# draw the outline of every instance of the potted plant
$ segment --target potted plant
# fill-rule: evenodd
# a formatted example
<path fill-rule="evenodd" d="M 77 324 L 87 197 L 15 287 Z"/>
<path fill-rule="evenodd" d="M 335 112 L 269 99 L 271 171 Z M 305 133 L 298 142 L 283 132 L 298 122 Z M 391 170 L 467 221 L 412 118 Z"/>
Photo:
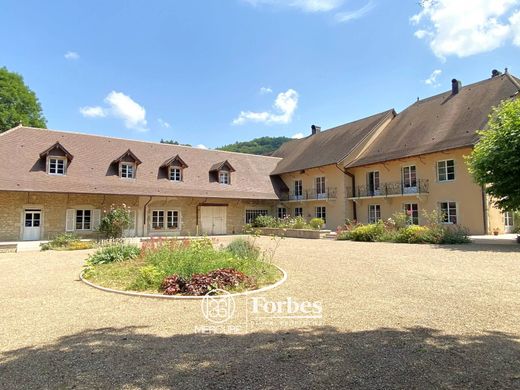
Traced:
<path fill-rule="evenodd" d="M 494 236 L 498 236 L 500 231 L 499 228 L 494 228 L 493 231 L 492 230 Z"/>

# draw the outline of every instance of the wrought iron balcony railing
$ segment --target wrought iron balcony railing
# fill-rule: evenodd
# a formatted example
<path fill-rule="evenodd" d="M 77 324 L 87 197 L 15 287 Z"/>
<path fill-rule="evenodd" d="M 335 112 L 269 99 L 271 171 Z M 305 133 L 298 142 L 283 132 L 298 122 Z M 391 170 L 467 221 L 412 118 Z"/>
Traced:
<path fill-rule="evenodd" d="M 337 198 L 337 188 L 327 187 L 324 191 L 320 189 L 321 190 L 315 189 L 317 188 L 311 189 L 303 189 L 301 193 L 296 193 L 293 191 L 285 194 L 282 198 L 282 200 L 289 201 L 317 200 L 328 200 Z"/>
<path fill-rule="evenodd" d="M 390 182 L 380 183 L 379 188 L 375 189 L 371 186 L 365 185 L 357 186 L 353 188 L 351 187 L 347 188 L 347 194 L 348 198 L 380 197 L 420 194 L 425 194 L 429 193 L 429 180 L 424 180 L 418 179 L 414 185 L 406 184 L 406 185 L 402 182 Z"/>

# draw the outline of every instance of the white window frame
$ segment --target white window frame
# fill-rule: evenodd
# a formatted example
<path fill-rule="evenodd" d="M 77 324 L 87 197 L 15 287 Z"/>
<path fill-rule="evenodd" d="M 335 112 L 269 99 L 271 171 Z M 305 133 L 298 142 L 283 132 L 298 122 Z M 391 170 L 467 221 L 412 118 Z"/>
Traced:
<path fill-rule="evenodd" d="M 269 210 L 265 209 L 246 209 L 245 211 L 245 215 L 244 222 L 247 224 L 253 223 L 255 219 L 259 216 L 265 216 L 269 215 Z"/>
<path fill-rule="evenodd" d="M 368 206 L 368 222 L 369 224 L 374 223 L 376 223 L 381 220 L 381 205 L 377 204 L 371 204 L 369 205 Z"/>
<path fill-rule="evenodd" d="M 417 203 L 404 203 L 403 205 L 403 209 L 406 214 L 408 218 L 407 222 L 411 225 L 418 225 L 420 224 L 419 217 L 419 204 Z M 416 206 L 417 209 L 417 213 L 416 218 L 414 215 L 413 206 Z M 410 216 L 409 211 L 412 210 L 412 214 Z"/>
<path fill-rule="evenodd" d="M 47 162 L 48 160 L 47 167 L 47 173 L 50 175 L 58 176 L 62 176 L 66 175 L 67 165 L 67 159 L 66 157 L 58 156 L 49 156 Z M 58 173 L 58 162 L 63 162 L 63 173 Z M 51 172 L 52 160 L 55 160 L 55 172 Z"/>
<path fill-rule="evenodd" d="M 75 231 L 92 231 L 93 215 L 93 210 L 91 209 L 76 209 L 75 211 L 74 228 Z M 85 215 L 87 211 L 88 213 L 88 219 L 89 217 L 88 224 L 88 228 L 85 227 L 86 225 L 85 219 L 86 215 Z M 81 216 L 80 228 L 78 228 L 78 219 Z"/>
<path fill-rule="evenodd" d="M 373 196 L 380 195 L 381 183 L 380 175 L 380 171 L 378 170 L 373 170 L 375 171 L 371 171 L 367 172 L 367 192 Z M 376 185 L 377 182 L 377 187 Z"/>
<path fill-rule="evenodd" d="M 298 200 L 303 198 L 303 180 L 301 179 L 296 179 L 298 180 L 294 180 L 294 193 L 295 199 L 297 199 Z"/>
<path fill-rule="evenodd" d="M 418 183 L 417 174 L 417 166 L 414 164 L 410 165 L 404 166 L 402 168 L 402 184 L 404 189 L 413 189 L 417 188 L 417 181 Z M 412 175 L 412 170 L 416 174 Z M 407 171 L 408 169 L 408 173 L 404 173 Z M 413 182 L 415 179 L 415 185 Z"/>
<path fill-rule="evenodd" d="M 442 216 L 445 214 L 446 216 L 447 221 L 442 220 L 442 223 L 447 225 L 456 224 L 460 224 L 459 217 L 459 210 L 458 203 L 454 201 L 443 201 L 439 202 L 439 210 Z M 443 212 L 442 204 L 447 204 L 447 213 Z M 454 210 L 455 208 L 455 215 L 451 215 L 451 210 L 454 208 L 450 206 L 455 205 Z M 455 218 L 456 223 L 451 221 L 452 217 L 456 217 Z"/>
<path fill-rule="evenodd" d="M 229 171 L 221 170 L 218 175 L 220 184 L 229 185 L 230 183 L 230 173 Z"/>
<path fill-rule="evenodd" d="M 295 207 L 294 210 L 294 217 L 303 217 L 304 215 L 303 211 L 303 207 Z"/>
<path fill-rule="evenodd" d="M 503 213 L 504 225 L 504 227 L 509 228 L 515 227 L 514 226 L 514 216 L 513 212 L 509 211 L 507 211 Z"/>
<path fill-rule="evenodd" d="M 326 224 L 327 217 L 327 213 L 326 206 L 316 206 L 315 209 L 315 217 L 317 218 L 321 218 Z"/>
<path fill-rule="evenodd" d="M 315 185 L 317 198 L 321 198 L 326 196 L 327 192 L 326 183 L 326 177 L 324 176 L 317 176 L 319 177 L 315 177 Z"/>
<path fill-rule="evenodd" d="M 441 160 L 437 161 L 436 166 L 436 172 L 437 182 L 442 183 L 455 181 L 456 177 L 456 166 L 455 159 L 447 159 L 445 160 Z M 453 178 L 449 180 L 448 166 L 448 162 L 449 162 L 452 161 L 453 163 Z M 442 174 L 443 173 L 445 177 L 444 179 L 441 179 L 441 164 L 443 164 L 444 165 Z"/>
<path fill-rule="evenodd" d="M 155 209 L 157 210 L 152 210 L 151 219 L 151 228 L 154 230 L 164 230 L 165 228 L 166 217 L 165 212 L 164 210 Z"/>
<path fill-rule="evenodd" d="M 165 211 L 166 219 L 166 224 L 165 228 L 168 230 L 180 230 L 181 226 L 181 214 L 180 210 L 177 210 L 173 209 L 171 210 L 167 210 Z M 173 222 L 175 218 L 176 217 L 177 221 L 176 222 L 177 227 L 173 227 L 174 223 Z M 177 215 L 175 217 L 175 212 Z M 172 225 L 172 227 L 169 226 Z"/>
<path fill-rule="evenodd" d="M 183 171 L 182 167 L 176 166 L 170 166 L 169 171 L 169 180 L 175 182 L 182 182 L 183 180 Z"/>
<path fill-rule="evenodd" d="M 277 210 L 277 217 L 280 219 L 286 218 L 287 216 L 287 208 L 285 207 L 278 207 Z"/>
<path fill-rule="evenodd" d="M 120 178 L 125 179 L 135 179 L 136 169 L 136 165 L 135 163 L 127 162 L 121 162 L 120 165 L 119 170 L 119 174 Z M 128 167 L 130 167 L 132 173 L 131 177 L 128 176 Z M 122 167 L 127 166 L 126 170 Z M 123 176 L 123 173 L 125 173 L 125 176 Z"/>

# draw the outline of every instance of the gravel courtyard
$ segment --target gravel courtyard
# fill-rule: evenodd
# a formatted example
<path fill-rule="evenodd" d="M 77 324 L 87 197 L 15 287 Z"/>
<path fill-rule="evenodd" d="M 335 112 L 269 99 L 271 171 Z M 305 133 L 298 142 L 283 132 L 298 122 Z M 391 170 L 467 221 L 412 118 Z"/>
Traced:
<path fill-rule="evenodd" d="M 473 245 L 449 247 L 284 239 L 275 252 L 274 262 L 288 272 L 288 279 L 281 287 L 256 295 L 269 301 L 320 302 L 323 309 L 323 319 L 252 319 L 249 310 L 253 296 L 236 298 L 235 316 L 227 323 L 216 327 L 204 318 L 199 301 L 173 301 L 132 297 L 100 291 L 79 282 L 78 275 L 89 251 L 0 254 L 0 389 L 50 388 L 76 389 L 259 388 L 275 389 L 328 388 L 520 388 L 520 247 L 480 246 Z M 268 237 L 256 241 L 265 249 L 273 250 L 277 243 Z"/>

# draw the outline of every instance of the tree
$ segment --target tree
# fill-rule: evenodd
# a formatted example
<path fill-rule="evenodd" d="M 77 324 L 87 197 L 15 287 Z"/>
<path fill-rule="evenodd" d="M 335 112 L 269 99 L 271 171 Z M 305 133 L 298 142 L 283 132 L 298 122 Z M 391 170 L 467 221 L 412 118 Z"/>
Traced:
<path fill-rule="evenodd" d="M 276 150 L 284 143 L 292 139 L 285 137 L 269 137 L 265 136 L 267 137 L 256 138 L 250 141 L 244 142 L 237 142 L 233 144 L 223 146 L 217 149 L 219 150 L 260 155 L 270 155 Z"/>
<path fill-rule="evenodd" d="M 487 129 L 479 132 L 480 138 L 471 155 L 466 159 L 470 172 L 477 183 L 485 187 L 485 192 L 492 196 L 497 206 L 504 211 L 512 211 L 520 209 L 520 98 L 506 100 L 493 110 L 489 120 Z"/>
<path fill-rule="evenodd" d="M 46 120 L 43 115 L 41 106 L 34 92 L 28 88 L 19 74 L 10 72 L 4 67 L 0 69 L 0 133 L 22 124 L 28 126 L 46 128 Z"/>
<path fill-rule="evenodd" d="M 160 143 L 167 144 L 175 145 L 186 146 L 191 147 L 193 145 L 187 144 L 182 144 L 177 141 L 173 140 L 166 140 L 161 138 Z"/>

